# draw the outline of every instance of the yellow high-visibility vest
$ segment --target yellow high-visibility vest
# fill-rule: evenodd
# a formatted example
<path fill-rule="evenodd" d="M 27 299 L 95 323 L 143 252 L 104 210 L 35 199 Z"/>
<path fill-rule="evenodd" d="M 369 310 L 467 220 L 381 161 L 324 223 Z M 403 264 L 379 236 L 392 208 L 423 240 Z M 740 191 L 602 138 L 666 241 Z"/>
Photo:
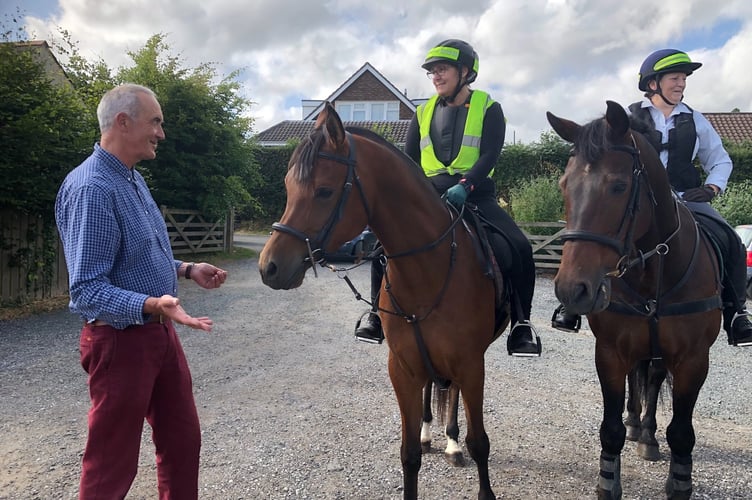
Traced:
<path fill-rule="evenodd" d="M 467 115 L 461 146 L 458 154 L 449 166 L 445 165 L 436 157 L 430 135 L 430 124 L 439 96 L 435 95 L 424 104 L 420 105 L 416 111 L 420 132 L 421 166 L 425 173 L 429 177 L 444 173 L 454 174 L 469 171 L 478 159 L 480 155 L 480 144 L 484 117 L 487 110 L 494 102 L 486 92 L 474 90 L 471 95 L 470 104 Z M 493 175 L 493 170 L 489 173 L 489 177 Z"/>

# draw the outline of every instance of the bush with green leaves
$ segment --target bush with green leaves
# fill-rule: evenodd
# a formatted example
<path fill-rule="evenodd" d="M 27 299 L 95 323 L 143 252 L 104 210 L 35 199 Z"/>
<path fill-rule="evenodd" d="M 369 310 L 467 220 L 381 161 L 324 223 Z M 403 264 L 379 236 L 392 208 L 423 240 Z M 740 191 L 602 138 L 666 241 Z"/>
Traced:
<path fill-rule="evenodd" d="M 748 180 L 729 183 L 724 194 L 713 200 L 712 204 L 726 220 L 729 224 L 733 226 L 752 223 L 752 181 Z"/>
<path fill-rule="evenodd" d="M 533 178 L 522 182 L 511 190 L 511 206 L 514 219 L 519 222 L 548 222 L 560 220 L 564 217 L 564 207 L 562 194 L 558 185 L 559 174 L 549 174 L 544 176 Z"/>

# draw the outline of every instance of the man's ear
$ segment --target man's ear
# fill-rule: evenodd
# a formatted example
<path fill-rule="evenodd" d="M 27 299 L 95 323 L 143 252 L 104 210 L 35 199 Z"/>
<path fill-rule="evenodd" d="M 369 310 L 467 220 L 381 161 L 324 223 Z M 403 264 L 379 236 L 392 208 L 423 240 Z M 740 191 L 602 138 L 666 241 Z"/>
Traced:
<path fill-rule="evenodd" d="M 126 112 L 121 112 L 116 114 L 115 120 L 115 124 L 118 128 L 122 128 L 126 127 L 128 122 L 129 117 Z"/>

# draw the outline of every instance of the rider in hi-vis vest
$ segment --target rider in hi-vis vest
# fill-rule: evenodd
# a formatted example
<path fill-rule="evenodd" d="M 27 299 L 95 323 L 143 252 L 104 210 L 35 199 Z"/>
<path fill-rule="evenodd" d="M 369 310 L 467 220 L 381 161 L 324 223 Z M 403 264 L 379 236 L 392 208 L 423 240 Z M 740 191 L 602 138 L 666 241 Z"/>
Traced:
<path fill-rule="evenodd" d="M 456 173 L 464 174 L 476 163 L 480 155 L 480 144 L 483 121 L 486 111 L 494 102 L 488 94 L 479 90 L 474 90 L 471 95 L 470 102 L 459 152 L 450 165 L 445 165 L 436 157 L 430 135 L 431 122 L 436 104 L 440 97 L 436 95 L 417 108 L 416 114 L 419 126 L 420 136 L 420 164 L 425 174 L 429 177 L 444 173 L 452 175 Z M 489 177 L 493 175 L 493 170 L 490 171 Z"/>
<path fill-rule="evenodd" d="M 638 88 L 645 93 L 643 100 L 629 106 L 633 129 L 643 133 L 659 154 L 667 172 L 671 186 L 686 204 L 701 227 L 712 234 L 721 254 L 724 272 L 722 277 L 723 323 L 730 346 L 752 346 L 752 325 L 746 307 L 746 250 L 738 234 L 709 203 L 725 189 L 733 168 L 731 160 L 717 132 L 703 115 L 683 103 L 687 77 L 703 64 L 692 61 L 686 53 L 675 49 L 661 49 L 649 55 L 640 68 Z M 559 305 L 552 318 L 552 327 L 566 331 L 577 331 L 581 317 L 569 313 Z M 706 175 L 704 182 L 694 165 L 695 159 L 699 161 Z"/>
<path fill-rule="evenodd" d="M 494 182 L 491 178 L 503 146 L 506 124 L 501 106 L 485 92 L 468 88 L 478 74 L 478 56 L 470 45 L 461 40 L 451 39 L 440 43 L 429 51 L 422 65 L 438 93 L 418 107 L 407 132 L 405 151 L 422 169 L 438 192 L 450 203 L 459 209 L 467 200 L 475 205 L 480 213 L 503 233 L 503 237 L 496 235 L 492 240 L 495 252 L 505 252 L 504 272 L 512 284 L 511 330 L 507 342 L 508 354 L 516 356 L 539 356 L 541 352 L 540 342 L 529 320 L 535 283 L 535 269 L 530 242 L 512 219 L 498 204 Z M 372 269 L 371 296 L 374 308 L 357 323 L 355 335 L 359 340 L 381 344 L 383 334 L 375 306 L 383 276 L 383 265 L 375 260 Z"/>

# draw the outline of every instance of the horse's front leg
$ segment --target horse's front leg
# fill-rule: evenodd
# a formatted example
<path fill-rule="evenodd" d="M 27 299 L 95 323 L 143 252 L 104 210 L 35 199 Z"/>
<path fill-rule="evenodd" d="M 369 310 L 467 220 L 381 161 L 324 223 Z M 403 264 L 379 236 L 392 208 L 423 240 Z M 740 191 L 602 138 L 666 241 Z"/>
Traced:
<path fill-rule="evenodd" d="M 626 369 L 615 355 L 596 344 L 596 367 L 601 387 L 604 406 L 603 411 L 603 418 L 600 429 L 601 452 L 599 478 L 597 491 L 599 500 L 620 500 L 622 493 L 620 470 L 620 457 L 626 437 L 626 429 L 622 419 L 624 407 Z"/>
<path fill-rule="evenodd" d="M 641 427 L 638 441 L 637 454 L 645 460 L 656 461 L 660 459 L 659 445 L 655 436 L 657 428 L 656 416 L 658 400 L 660 393 L 661 387 L 666 377 L 667 371 L 662 361 L 658 360 L 654 360 L 649 362 L 646 372 L 647 380 L 644 386 L 645 391 L 645 414 L 641 422 Z"/>
<path fill-rule="evenodd" d="M 495 500 L 496 498 L 491 488 L 488 470 L 488 459 L 490 451 L 489 439 L 485 430 L 483 419 L 484 364 L 483 357 L 478 362 L 474 364 L 475 370 L 469 370 L 460 388 L 461 393 L 464 404 L 467 424 L 466 444 L 470 455 L 476 463 L 479 477 L 479 487 L 478 500 Z"/>
<path fill-rule="evenodd" d="M 389 374 L 400 410 L 402 427 L 401 460 L 403 472 L 403 499 L 408 500 L 418 500 L 418 475 L 421 465 L 421 450 L 420 433 L 422 410 L 422 402 L 421 393 L 425 383 L 415 379 L 412 375 L 403 370 L 398 360 L 390 350 L 388 361 Z"/>
<path fill-rule="evenodd" d="M 695 435 L 692 422 L 693 411 L 701 388 L 706 378 L 708 371 L 708 354 L 706 349 L 703 355 L 698 356 L 693 360 L 685 360 L 679 367 L 674 367 L 673 398 L 673 417 L 667 428 L 667 441 L 671 451 L 671 458 L 670 467 L 665 489 L 667 498 L 671 500 L 682 500 L 690 498 L 692 493 L 692 453 L 695 443 Z"/>

